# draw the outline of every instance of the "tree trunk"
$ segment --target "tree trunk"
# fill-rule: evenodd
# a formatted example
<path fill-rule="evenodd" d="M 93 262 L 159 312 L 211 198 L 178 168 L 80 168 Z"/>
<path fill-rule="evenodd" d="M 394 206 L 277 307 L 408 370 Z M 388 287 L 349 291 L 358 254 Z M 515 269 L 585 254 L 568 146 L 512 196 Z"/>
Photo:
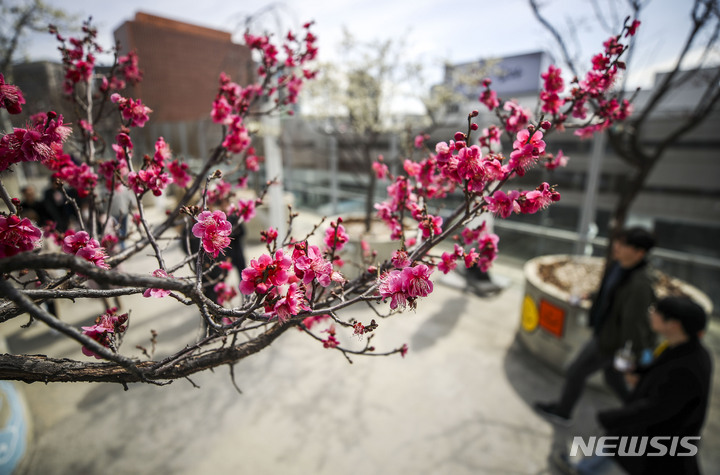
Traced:
<path fill-rule="evenodd" d="M 612 252 L 612 244 L 618 234 L 625 226 L 631 206 L 635 201 L 644 187 L 653 165 L 640 168 L 630 181 L 622 190 L 611 216 L 609 230 L 609 243 L 606 252 L 606 263 L 610 263 Z"/>

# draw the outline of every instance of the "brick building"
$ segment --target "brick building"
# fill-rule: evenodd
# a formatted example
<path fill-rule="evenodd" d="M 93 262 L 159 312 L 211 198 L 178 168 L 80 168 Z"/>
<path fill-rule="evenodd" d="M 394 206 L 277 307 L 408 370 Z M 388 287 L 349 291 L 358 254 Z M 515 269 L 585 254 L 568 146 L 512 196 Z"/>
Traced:
<path fill-rule="evenodd" d="M 144 137 L 138 137 L 140 149 L 149 152 L 156 137 L 163 136 L 175 152 L 188 158 L 202 158 L 219 138 L 220 127 L 210 121 L 212 103 L 217 93 L 220 73 L 225 72 L 236 83 L 247 86 L 255 71 L 249 48 L 244 45 L 233 43 L 230 33 L 181 22 L 144 13 L 138 12 L 133 20 L 125 22 L 114 31 L 115 40 L 119 41 L 121 55 L 133 50 L 138 54 L 140 68 L 143 72 L 143 80 L 127 92 L 128 96 L 141 99 L 153 112 L 145 129 Z"/>
<path fill-rule="evenodd" d="M 115 40 L 120 42 L 121 55 L 135 50 L 139 57 L 139 63 L 144 75 L 142 80 L 132 91 L 132 96 L 140 98 L 153 110 L 152 119 L 159 122 L 172 122 L 202 119 L 208 116 L 216 93 L 220 73 L 224 72 L 241 85 L 247 84 L 254 68 L 251 63 L 250 50 L 244 45 L 233 43 L 230 33 L 180 22 L 144 13 L 138 12 L 133 20 L 127 21 L 114 31 Z"/>

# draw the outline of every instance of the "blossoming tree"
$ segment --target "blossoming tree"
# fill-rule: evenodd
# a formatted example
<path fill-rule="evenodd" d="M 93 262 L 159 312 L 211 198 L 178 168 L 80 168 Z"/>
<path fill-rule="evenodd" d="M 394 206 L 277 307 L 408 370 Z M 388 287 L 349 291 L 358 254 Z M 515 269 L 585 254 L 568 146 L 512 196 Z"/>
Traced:
<path fill-rule="evenodd" d="M 0 138 L 0 172 L 7 173 L 20 162 L 31 162 L 51 170 L 77 212 L 78 226 L 61 233 L 50 224 L 42 228 L 22 215 L 20 199 L 10 196 L 0 181 L 0 194 L 7 209 L 0 218 L 0 325 L 26 314 L 78 343 L 76 359 L 61 359 L 38 355 L 0 355 L 0 379 L 32 381 L 87 381 L 163 383 L 221 365 L 230 365 L 267 347 L 290 328 L 302 330 L 322 346 L 345 354 L 406 355 L 406 345 L 380 350 L 370 344 L 373 332 L 382 331 L 382 318 L 416 306 L 433 293 L 433 273 L 450 273 L 457 265 L 489 267 L 497 255 L 498 237 L 473 224 L 478 215 L 486 212 L 505 217 L 513 213 L 536 213 L 561 197 L 547 182 L 532 190 L 508 190 L 513 178 L 535 165 L 559 166 L 566 158 L 552 154 L 544 139 L 553 130 L 577 126 L 579 135 L 588 135 L 628 116 L 629 103 L 615 100 L 612 86 L 622 69 L 623 39 L 634 33 L 638 23 L 627 20 L 622 33 L 606 41 L 601 61 L 595 61 L 586 76 L 566 89 L 560 70 L 552 65 L 543 75 L 539 117 L 533 117 L 516 103 L 499 99 L 488 81 L 479 102 L 496 113 L 498 123 L 479 132 L 476 110 L 468 114 L 466 127 L 416 161 L 406 160 L 403 175 L 392 176 L 386 201 L 376 205 L 379 217 L 387 224 L 398 246 L 391 259 L 382 263 L 365 263 L 361 274 L 349 281 L 343 272 L 343 249 L 349 238 L 341 219 L 319 222 L 309 237 L 281 236 L 271 228 L 261 233 L 268 252 L 253 258 L 240 275 L 241 305 L 228 305 L 227 296 L 237 292 L 226 282 L 212 280 L 212 269 L 225 266 L 224 255 L 232 243 L 234 227 L 251 218 L 263 199 L 227 201 L 231 184 L 217 169 L 222 163 L 233 163 L 241 187 L 258 164 L 246 118 L 262 98 L 278 97 L 269 113 L 277 113 L 296 101 L 303 83 L 317 75 L 310 66 L 318 51 L 309 23 L 300 36 L 289 32 L 278 46 L 267 36 L 244 35 L 247 45 L 258 54 L 257 83 L 241 86 L 222 74 L 210 115 L 223 131 L 222 139 L 196 171 L 173 157 L 162 136 L 155 141 L 155 154 L 140 161 L 134 157 L 130 129 L 143 127 L 152 111 L 143 101 L 120 95 L 126 83 L 141 80 L 136 56 L 117 57 L 109 74 L 96 80 L 95 59 L 101 52 L 93 27 L 86 23 L 83 38 L 60 39 L 65 69 L 64 90 L 82 113 L 73 132 L 63 117 L 51 111 L 34 116 L 24 128 L 16 128 Z M 57 299 L 98 299 L 132 294 L 176 300 L 178 306 L 192 307 L 207 333 L 162 359 L 138 358 L 120 350 L 122 339 L 133 317 L 109 307 L 92 325 L 78 328 L 54 317 L 40 304 Z M 110 156 L 96 156 L 93 106 L 108 99 L 122 121 Z M 129 188 L 137 203 L 136 233 L 123 237 L 109 223 L 109 209 L 117 194 Z M 172 181 L 184 189 L 174 208 L 159 222 L 151 222 L 142 202 L 145 194 L 163 195 Z M 172 263 L 161 240 L 181 240 L 178 225 L 188 228 L 187 238 L 197 251 Z M 25 102 L 21 89 L 0 79 L 0 105 L 10 113 L 18 113 Z M 371 321 L 345 319 L 343 309 L 362 302 L 377 302 Z M 142 275 L 124 272 L 120 265 L 139 253 L 149 251 L 153 257 Z M 438 210 L 450 193 L 463 197 L 462 204 L 442 218 Z M 359 348 L 341 345 L 340 331 L 367 337 Z M 74 162 L 64 150 L 74 137 L 82 159 Z M 513 143 L 507 158 L 496 150 L 503 134 Z M 59 252 L 44 252 L 39 248 L 42 239 L 56 241 Z M 379 162 L 374 171 L 387 175 L 389 171 Z M 437 245 L 455 238 L 453 247 Z M 81 198 L 88 211 L 78 212 Z M 290 212 L 290 230 L 297 214 Z"/>
<path fill-rule="evenodd" d="M 606 130 L 609 144 L 619 159 L 628 165 L 632 171 L 619 191 L 617 201 L 613 208 L 610 221 L 610 236 L 611 240 L 624 227 L 632 206 L 646 185 L 651 174 L 669 148 L 702 124 L 710 115 L 720 100 L 720 68 L 714 67 L 712 61 L 717 55 L 720 44 L 717 33 L 720 28 L 720 3 L 716 0 L 695 0 L 683 4 L 691 21 L 689 30 L 681 45 L 680 53 L 671 61 L 672 67 L 653 88 L 649 98 L 641 111 L 626 122 L 623 127 L 611 127 Z M 685 113 L 673 118 L 671 126 L 656 143 L 649 138 L 651 116 L 657 114 L 664 102 L 690 81 L 700 85 L 702 92 Z M 529 4 L 537 19 L 557 42 L 565 64 L 575 75 L 578 67 L 569 50 L 569 33 L 566 38 L 542 13 L 542 9 L 536 0 L 529 0 Z M 630 1 L 620 11 L 627 10 L 634 18 L 640 18 L 648 2 Z M 696 66 L 686 69 L 692 55 L 692 51 L 697 48 L 703 52 Z M 607 20 L 599 15 L 596 22 L 604 24 Z M 631 41 L 627 55 L 632 55 L 634 47 Z M 604 61 L 604 57 L 596 56 L 592 61 Z M 610 246 L 608 246 L 607 259 L 610 259 Z"/>

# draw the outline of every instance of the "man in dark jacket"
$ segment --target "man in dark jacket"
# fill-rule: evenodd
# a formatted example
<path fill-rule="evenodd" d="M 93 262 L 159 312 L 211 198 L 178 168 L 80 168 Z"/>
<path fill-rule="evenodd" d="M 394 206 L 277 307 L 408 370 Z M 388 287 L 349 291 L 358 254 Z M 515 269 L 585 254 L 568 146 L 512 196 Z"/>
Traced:
<path fill-rule="evenodd" d="M 666 347 L 653 362 L 639 373 L 639 380 L 628 402 L 620 408 L 603 411 L 598 414 L 598 420 L 611 436 L 663 437 L 653 444 L 649 443 L 644 456 L 616 456 L 615 460 L 631 474 L 652 474 L 669 473 L 689 475 L 699 473 L 696 455 L 697 450 L 689 450 L 690 443 L 696 448 L 708 408 L 712 367 L 711 357 L 699 338 L 707 323 L 707 318 L 703 309 L 690 299 L 682 297 L 670 297 L 660 300 L 650 312 L 651 327 L 665 339 Z M 666 450 L 660 450 L 656 446 L 660 440 Z M 648 452 L 656 454 L 666 452 L 661 456 L 648 456 Z"/>
<path fill-rule="evenodd" d="M 648 307 L 654 302 L 653 284 L 646 258 L 655 241 L 651 233 L 640 227 L 623 230 L 613 242 L 613 262 L 606 271 L 590 311 L 590 323 L 593 328 L 593 336 L 583 347 L 567 369 L 565 382 L 559 401 L 551 403 L 535 403 L 535 410 L 551 421 L 563 424 L 570 424 L 573 409 L 581 396 L 587 380 L 593 373 L 603 370 L 606 383 L 624 402 L 630 394 L 621 373 L 613 367 L 614 356 L 617 351 L 629 345 L 638 360 L 645 349 L 654 347 L 655 339 L 646 316 Z"/>

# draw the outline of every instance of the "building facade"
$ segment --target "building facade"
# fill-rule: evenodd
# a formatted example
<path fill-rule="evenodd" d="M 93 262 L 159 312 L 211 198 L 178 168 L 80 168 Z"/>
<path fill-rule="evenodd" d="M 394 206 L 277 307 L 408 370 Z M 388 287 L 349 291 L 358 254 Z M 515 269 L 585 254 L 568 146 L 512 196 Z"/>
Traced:
<path fill-rule="evenodd" d="M 254 77 L 256 66 L 252 61 L 250 48 L 233 42 L 231 33 L 199 26 L 138 12 L 132 20 L 124 22 L 113 32 L 122 55 L 134 50 L 138 56 L 140 68 L 143 72 L 143 80 L 128 91 L 127 95 L 139 99 L 153 111 L 146 126 L 147 136 L 142 145 L 148 150 L 156 136 L 163 136 L 170 145 L 173 151 L 188 158 L 203 158 L 211 148 L 218 144 L 221 130 L 219 126 L 210 122 L 210 115 L 213 101 L 218 91 L 220 73 L 225 73 L 235 82 L 245 87 Z"/>

